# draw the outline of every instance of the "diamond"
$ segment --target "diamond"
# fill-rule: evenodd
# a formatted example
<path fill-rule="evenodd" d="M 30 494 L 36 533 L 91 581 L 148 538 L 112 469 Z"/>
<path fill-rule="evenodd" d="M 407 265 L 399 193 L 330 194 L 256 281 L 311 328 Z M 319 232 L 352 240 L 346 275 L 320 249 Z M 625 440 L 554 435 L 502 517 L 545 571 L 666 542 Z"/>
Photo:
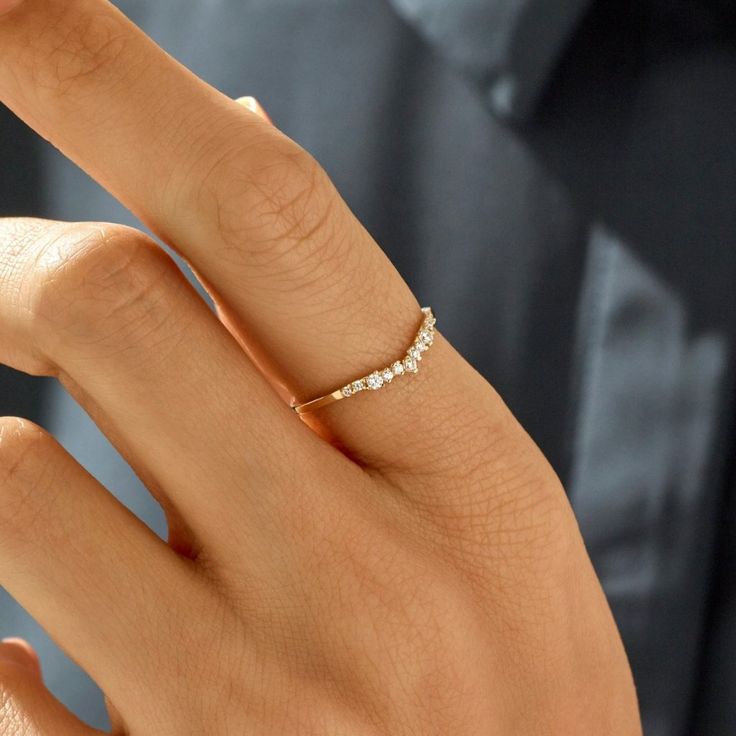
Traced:
<path fill-rule="evenodd" d="M 361 391 L 365 389 L 365 385 L 362 379 L 352 382 L 351 387 L 352 393 L 356 393 Z"/>
<path fill-rule="evenodd" d="M 343 387 L 341 390 L 342 395 L 346 398 L 350 397 L 352 394 L 352 390 L 350 385 Z"/>
<path fill-rule="evenodd" d="M 367 377 L 366 381 L 368 388 L 373 390 L 377 390 L 382 387 L 384 382 L 381 374 L 375 372 Z"/>
<path fill-rule="evenodd" d="M 417 342 L 416 342 L 414 347 L 421 353 L 427 351 L 428 349 L 428 345 L 423 342 L 419 341 Z"/>
<path fill-rule="evenodd" d="M 410 348 L 408 352 L 409 356 L 415 360 L 421 360 L 421 352 L 418 347 L 415 345 Z"/>
<path fill-rule="evenodd" d="M 427 346 L 432 344 L 434 338 L 432 334 L 429 330 L 422 330 L 419 335 L 419 340 Z"/>
<path fill-rule="evenodd" d="M 396 361 L 392 366 L 392 369 L 395 376 L 399 376 L 405 373 L 404 364 L 400 361 Z"/>
<path fill-rule="evenodd" d="M 393 380 L 394 375 L 392 370 L 389 368 L 385 368 L 381 374 L 384 384 L 389 383 Z"/>
<path fill-rule="evenodd" d="M 403 363 L 405 370 L 414 373 L 418 372 L 418 367 L 416 361 L 411 355 L 404 359 Z"/>

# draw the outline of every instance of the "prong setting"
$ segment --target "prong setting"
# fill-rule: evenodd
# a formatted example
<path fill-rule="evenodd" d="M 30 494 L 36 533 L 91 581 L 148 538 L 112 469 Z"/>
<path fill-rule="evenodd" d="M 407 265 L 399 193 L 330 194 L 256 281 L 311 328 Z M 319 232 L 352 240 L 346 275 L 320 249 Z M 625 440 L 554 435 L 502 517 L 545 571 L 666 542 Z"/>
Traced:
<path fill-rule="evenodd" d="M 378 369 L 363 377 L 347 384 L 337 392 L 343 398 L 348 398 L 364 390 L 377 391 L 387 386 L 396 378 L 419 371 L 419 363 L 422 359 L 425 352 L 429 350 L 434 341 L 435 335 L 434 327 L 436 320 L 430 307 L 422 308 L 423 320 L 413 341 L 403 358 L 394 362 L 389 366 Z"/>

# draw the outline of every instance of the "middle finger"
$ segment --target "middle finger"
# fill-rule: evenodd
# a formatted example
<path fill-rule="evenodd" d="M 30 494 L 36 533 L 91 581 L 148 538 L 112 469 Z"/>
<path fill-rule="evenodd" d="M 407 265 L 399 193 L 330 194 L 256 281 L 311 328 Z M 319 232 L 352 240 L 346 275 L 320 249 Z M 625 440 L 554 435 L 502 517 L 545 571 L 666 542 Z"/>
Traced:
<path fill-rule="evenodd" d="M 0 220 L 0 360 L 30 373 L 58 374 L 168 510 L 175 509 L 195 539 L 175 539 L 177 545 L 206 544 L 210 553 L 231 534 L 240 536 L 239 550 L 257 542 L 254 535 L 242 534 L 252 516 L 274 515 L 281 501 L 294 493 L 290 462 L 303 468 L 316 461 L 326 468 L 337 464 L 359 471 L 298 421 L 272 391 L 171 260 L 151 239 L 131 228 L 100 223 L 77 224 L 8 219 Z"/>

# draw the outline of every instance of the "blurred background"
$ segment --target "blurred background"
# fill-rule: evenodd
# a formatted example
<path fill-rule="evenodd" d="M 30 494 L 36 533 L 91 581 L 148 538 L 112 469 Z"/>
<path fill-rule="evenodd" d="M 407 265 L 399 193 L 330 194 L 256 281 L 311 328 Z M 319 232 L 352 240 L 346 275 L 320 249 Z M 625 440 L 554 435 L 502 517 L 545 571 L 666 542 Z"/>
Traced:
<path fill-rule="evenodd" d="M 726 736 L 736 733 L 736 416 L 734 344 L 736 337 L 736 4 L 723 0 L 202 0 L 120 0 L 116 4 L 177 58 L 229 96 L 255 95 L 279 127 L 314 154 L 424 303 L 433 304 L 444 334 L 493 383 L 562 476 L 626 644 L 637 684 L 647 736 Z M 1 107 L 0 112 L 0 213 L 70 220 L 108 220 L 141 226 L 99 187 Z M 165 533 L 162 515 L 125 463 L 86 416 L 56 383 L 0 369 L 0 414 L 28 416 L 49 429 L 81 463 L 159 533 Z M 107 724 L 102 695 L 14 602 L 0 590 L 0 636 L 23 635 L 41 652 L 48 685 L 80 716 L 99 728 Z"/>

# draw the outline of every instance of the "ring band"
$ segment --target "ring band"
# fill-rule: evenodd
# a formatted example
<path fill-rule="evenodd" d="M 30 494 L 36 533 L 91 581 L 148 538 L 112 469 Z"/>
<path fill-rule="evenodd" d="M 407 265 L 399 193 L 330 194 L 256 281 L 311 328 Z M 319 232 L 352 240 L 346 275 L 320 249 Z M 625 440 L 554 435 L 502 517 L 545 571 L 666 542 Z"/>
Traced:
<path fill-rule="evenodd" d="M 423 353 L 427 351 L 433 343 L 435 334 L 434 327 L 436 320 L 430 307 L 422 308 L 423 317 L 422 322 L 412 343 L 404 357 L 394 362 L 389 366 L 374 371 L 368 375 L 357 379 L 328 394 L 304 403 L 291 405 L 293 410 L 298 414 L 309 412 L 323 407 L 335 402 L 352 396 L 365 390 L 378 390 L 389 384 L 398 377 L 418 372 Z"/>

